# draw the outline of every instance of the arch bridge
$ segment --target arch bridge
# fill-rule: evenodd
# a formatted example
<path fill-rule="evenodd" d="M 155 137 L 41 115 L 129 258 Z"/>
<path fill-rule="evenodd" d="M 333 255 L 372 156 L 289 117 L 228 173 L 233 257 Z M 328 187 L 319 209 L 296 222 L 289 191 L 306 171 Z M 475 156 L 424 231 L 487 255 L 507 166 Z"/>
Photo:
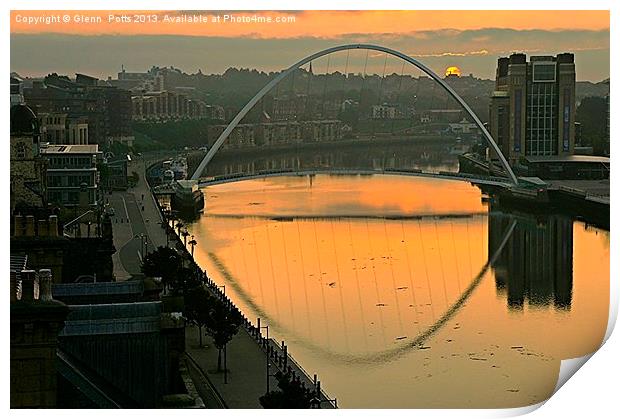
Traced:
<path fill-rule="evenodd" d="M 442 78 L 421 62 L 403 53 L 387 47 L 369 44 L 347 44 L 326 49 L 315 53 L 300 60 L 281 72 L 268 83 L 242 108 L 216 140 L 196 169 L 191 178 L 193 180 L 198 180 L 211 160 L 221 147 L 231 133 L 251 109 L 267 94 L 291 73 L 308 63 L 321 57 L 341 51 L 360 50 L 378 51 L 401 59 L 413 65 L 430 77 L 444 89 L 452 98 L 456 100 L 459 104 L 472 119 L 483 135 L 489 146 L 499 158 L 500 162 L 508 177 L 508 185 L 518 185 L 518 179 L 500 149 L 478 117 L 468 105 Z M 462 176 L 453 176 L 455 180 L 476 181 L 480 179 Z"/>

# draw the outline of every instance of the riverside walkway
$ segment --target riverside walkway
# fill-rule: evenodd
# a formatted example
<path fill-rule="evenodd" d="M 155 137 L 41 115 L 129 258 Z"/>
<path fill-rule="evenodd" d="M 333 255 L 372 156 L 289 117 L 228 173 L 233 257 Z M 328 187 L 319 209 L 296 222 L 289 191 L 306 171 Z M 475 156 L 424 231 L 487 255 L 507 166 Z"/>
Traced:
<path fill-rule="evenodd" d="M 189 359 L 188 366 L 197 391 L 208 408 L 261 408 L 259 397 L 266 393 L 269 362 L 269 382 L 270 390 L 277 390 L 277 380 L 272 376 L 278 371 L 288 371 L 309 390 L 314 390 L 314 378 L 310 378 L 283 348 L 272 340 L 267 341 L 249 319 L 244 317 L 244 323 L 227 347 L 227 383 L 224 383 L 224 371 L 217 372 L 218 351 L 213 345 L 210 337 L 204 335 L 202 340 L 203 346 L 199 344 L 198 327 L 186 326 L 186 354 Z M 142 256 L 140 252 L 143 238 L 135 237 L 143 233 L 146 238 L 147 249 L 151 250 L 160 246 L 168 246 L 182 247 L 181 239 L 169 228 L 170 235 L 168 239 L 161 211 L 146 180 L 146 172 L 149 162 L 140 159 L 132 162 L 127 170 L 139 173 L 139 181 L 135 187 L 126 192 L 116 192 L 109 197 L 110 203 L 115 209 L 115 218 L 125 217 L 124 223 L 113 222 L 114 236 L 119 256 L 114 259 L 115 273 L 118 279 L 125 279 L 138 272 Z M 237 309 L 194 261 L 194 269 L 200 270 L 205 286 L 209 292 L 226 303 L 232 309 Z M 335 402 L 329 401 L 329 396 L 320 390 L 321 408 L 334 408 Z"/>

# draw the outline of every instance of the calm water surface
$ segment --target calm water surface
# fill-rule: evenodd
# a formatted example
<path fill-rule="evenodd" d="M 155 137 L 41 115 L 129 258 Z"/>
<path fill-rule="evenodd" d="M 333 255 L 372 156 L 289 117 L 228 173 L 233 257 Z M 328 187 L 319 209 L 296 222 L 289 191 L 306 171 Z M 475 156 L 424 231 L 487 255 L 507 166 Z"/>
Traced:
<path fill-rule="evenodd" d="M 194 256 L 250 319 L 258 317 L 270 327 L 270 336 L 286 341 L 290 352 L 310 374 L 317 372 L 327 393 L 338 398 L 339 405 L 352 408 L 473 407 L 514 407 L 536 403 L 549 397 L 555 386 L 561 360 L 581 356 L 599 348 L 607 325 L 609 297 L 609 233 L 557 216 L 534 217 L 507 214 L 483 201 L 479 189 L 463 182 L 392 176 L 326 176 L 288 177 L 238 182 L 205 188 L 206 205 L 204 215 L 189 227 L 198 242 Z"/>

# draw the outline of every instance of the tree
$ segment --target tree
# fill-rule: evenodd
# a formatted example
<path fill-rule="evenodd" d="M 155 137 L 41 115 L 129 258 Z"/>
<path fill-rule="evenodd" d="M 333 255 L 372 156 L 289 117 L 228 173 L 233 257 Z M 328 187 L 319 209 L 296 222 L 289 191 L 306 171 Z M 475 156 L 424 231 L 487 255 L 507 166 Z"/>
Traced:
<path fill-rule="evenodd" d="M 177 222 L 175 226 L 177 230 L 177 235 L 180 235 L 180 231 L 185 225 L 180 221 L 178 222 Z"/>
<path fill-rule="evenodd" d="M 202 283 L 199 276 L 195 271 L 190 268 L 180 267 L 177 272 L 177 274 L 169 285 L 172 290 L 173 294 L 186 296 L 192 292 L 195 288 L 200 287 Z"/>
<path fill-rule="evenodd" d="M 258 399 L 264 408 L 270 408 L 307 409 L 311 407 L 311 402 L 313 398 L 313 393 L 302 386 L 300 380 L 293 380 L 290 373 L 285 374 L 278 372 L 274 375 L 278 381 L 278 386 L 280 390 L 271 391 Z"/>
<path fill-rule="evenodd" d="M 198 286 L 188 291 L 184 299 L 184 314 L 187 319 L 198 327 L 199 331 L 199 344 L 202 348 L 202 329 L 207 322 L 207 318 L 213 299 L 208 292 L 203 286 Z"/>
<path fill-rule="evenodd" d="M 238 311 L 229 309 L 222 301 L 214 297 L 210 297 L 205 325 L 206 331 L 212 338 L 214 344 L 218 350 L 218 364 L 217 371 L 221 372 L 222 349 L 225 355 L 225 346 L 237 333 L 242 321 L 241 317 Z M 226 371 L 226 357 L 224 361 L 225 363 L 224 368 Z"/>
<path fill-rule="evenodd" d="M 599 155 L 605 153 L 606 143 L 606 134 L 605 134 L 607 123 L 607 104 L 605 98 L 599 97 L 584 97 L 576 110 L 576 119 L 581 125 L 581 129 L 582 145 L 587 146 L 592 146 L 595 154 Z"/>
<path fill-rule="evenodd" d="M 182 257 L 174 250 L 167 247 L 162 247 L 160 246 L 152 252 L 146 255 L 141 266 L 142 273 L 146 276 L 153 277 L 161 277 L 164 287 L 169 286 L 177 282 L 179 273 L 182 266 Z"/>

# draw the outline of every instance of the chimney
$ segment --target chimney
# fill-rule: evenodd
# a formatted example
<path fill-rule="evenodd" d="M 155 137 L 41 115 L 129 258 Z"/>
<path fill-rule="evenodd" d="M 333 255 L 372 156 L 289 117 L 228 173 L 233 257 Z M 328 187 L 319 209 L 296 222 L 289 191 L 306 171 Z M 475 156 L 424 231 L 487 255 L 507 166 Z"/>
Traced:
<path fill-rule="evenodd" d="M 49 237 L 58 237 L 58 216 L 56 215 L 50 215 L 49 218 L 49 227 L 48 225 L 49 230 L 48 231 Z"/>
<path fill-rule="evenodd" d="M 50 269 L 39 269 L 39 288 L 40 286 L 39 300 L 47 302 L 53 300 L 52 293 L 52 275 Z"/>
<path fill-rule="evenodd" d="M 23 230 L 24 226 L 23 225 L 24 221 L 23 216 L 19 215 L 15 215 L 14 220 L 14 237 L 18 237 L 23 236 L 24 231 Z"/>
<path fill-rule="evenodd" d="M 35 280 L 36 272 L 33 270 L 22 270 L 20 274 L 21 283 L 22 289 L 21 301 L 26 302 L 31 302 L 35 300 Z"/>
<path fill-rule="evenodd" d="M 45 220 L 38 220 L 37 225 L 38 223 L 38 236 L 48 236 L 48 222 Z"/>
<path fill-rule="evenodd" d="M 35 236 L 34 221 L 34 216 L 30 215 L 28 215 L 24 218 L 26 218 L 26 222 L 25 235 L 26 236 L 30 237 Z"/>

